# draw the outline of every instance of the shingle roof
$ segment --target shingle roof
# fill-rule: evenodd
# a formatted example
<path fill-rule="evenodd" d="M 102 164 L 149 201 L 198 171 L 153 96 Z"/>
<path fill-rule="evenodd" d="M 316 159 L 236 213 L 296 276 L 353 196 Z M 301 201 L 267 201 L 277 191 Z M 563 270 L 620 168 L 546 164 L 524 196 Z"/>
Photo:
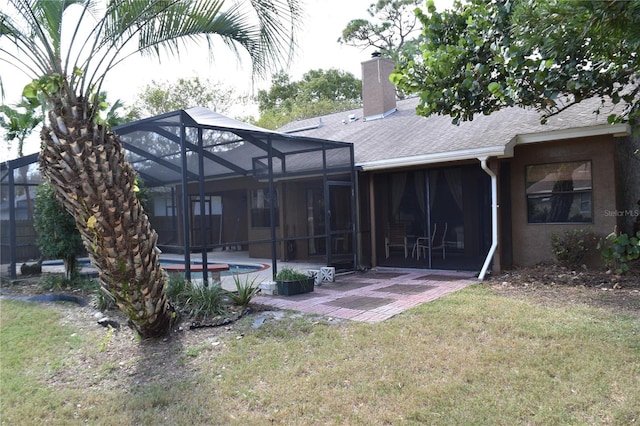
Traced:
<path fill-rule="evenodd" d="M 416 115 L 417 97 L 397 102 L 397 111 L 388 115 L 384 118 L 370 121 L 363 120 L 362 109 L 358 109 L 290 123 L 278 130 L 305 136 L 354 143 L 355 165 L 364 165 L 398 159 L 423 156 L 426 162 L 457 160 L 476 157 L 481 153 L 488 156 L 509 155 L 510 148 L 516 141 L 516 136 L 596 126 L 608 127 L 607 116 L 611 111 L 603 109 L 600 115 L 593 114 L 601 100 L 593 99 L 582 102 L 549 119 L 546 125 L 540 124 L 540 114 L 534 110 L 514 107 L 504 109 L 487 116 L 479 115 L 472 121 L 453 126 L 450 116 L 432 116 L 427 118 Z"/>

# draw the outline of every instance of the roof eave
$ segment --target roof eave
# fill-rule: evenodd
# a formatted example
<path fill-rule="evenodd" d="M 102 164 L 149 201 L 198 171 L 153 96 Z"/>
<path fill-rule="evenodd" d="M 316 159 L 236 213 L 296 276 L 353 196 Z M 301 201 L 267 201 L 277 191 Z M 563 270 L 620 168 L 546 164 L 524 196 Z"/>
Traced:
<path fill-rule="evenodd" d="M 355 165 L 364 171 L 372 171 L 415 166 L 438 163 L 470 160 L 474 160 L 483 157 L 502 157 L 505 153 L 505 146 L 493 146 L 480 148 L 420 155 L 387 159 L 356 163 Z"/>
<path fill-rule="evenodd" d="M 632 129 L 628 123 L 619 123 L 614 125 L 605 124 L 583 127 L 554 130 L 524 134 L 516 135 L 507 143 L 502 158 L 510 158 L 514 156 L 514 147 L 517 145 L 522 145 L 568 139 L 607 135 L 611 135 L 614 137 L 621 137 L 630 136 Z"/>
<path fill-rule="evenodd" d="M 617 124 L 604 124 L 585 127 L 574 128 L 546 131 L 527 134 L 517 135 L 514 142 L 519 145 L 524 144 L 543 142 L 561 139 L 568 139 L 593 136 L 606 135 L 612 135 L 615 137 L 621 137 L 631 135 L 631 128 L 629 124 L 625 123 Z"/>

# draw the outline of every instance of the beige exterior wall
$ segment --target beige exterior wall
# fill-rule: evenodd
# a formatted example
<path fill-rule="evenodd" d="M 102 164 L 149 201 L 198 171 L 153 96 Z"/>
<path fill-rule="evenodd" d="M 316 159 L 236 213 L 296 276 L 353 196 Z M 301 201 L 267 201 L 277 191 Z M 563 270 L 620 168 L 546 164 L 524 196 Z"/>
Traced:
<path fill-rule="evenodd" d="M 322 181 L 304 180 L 300 181 L 286 181 L 276 183 L 279 201 L 279 225 L 276 229 L 276 238 L 281 239 L 291 238 L 293 239 L 305 236 L 308 232 L 308 216 L 305 190 L 310 187 L 317 187 L 322 188 Z M 249 249 L 250 256 L 257 258 L 271 258 L 271 243 L 252 244 Z M 301 239 L 292 241 L 295 246 L 295 259 L 307 259 L 309 255 L 307 239 Z M 249 223 L 249 236 L 251 240 L 271 239 L 270 228 L 252 228 Z M 287 244 L 283 240 L 277 244 L 277 256 L 281 261 L 294 259 L 288 259 Z"/>
<path fill-rule="evenodd" d="M 278 192 L 279 204 L 279 225 L 276 229 L 276 238 L 294 238 L 299 236 L 306 235 L 306 205 L 304 195 L 304 184 L 295 182 L 277 182 L 276 187 Z M 252 244 L 249 249 L 250 257 L 259 258 L 271 258 L 272 254 L 271 249 L 271 243 L 264 243 L 262 244 Z M 249 223 L 249 232 L 250 238 L 255 240 L 271 238 L 271 232 L 270 228 L 252 228 Z M 308 257 L 306 246 L 306 240 L 294 241 L 296 248 L 295 259 L 303 259 Z M 277 244 L 276 255 L 280 261 L 285 261 L 287 256 L 286 243 L 282 241 Z"/>
<path fill-rule="evenodd" d="M 553 233 L 560 234 L 569 229 L 582 229 L 603 236 L 613 231 L 616 225 L 616 216 L 609 213 L 616 210 L 615 139 L 611 136 L 580 138 L 569 140 L 516 146 L 511 164 L 511 199 L 513 258 L 513 266 L 527 266 L 555 260 L 551 251 L 551 237 Z M 592 161 L 592 181 L 593 223 L 542 224 L 538 223 L 530 224 L 527 220 L 527 205 L 525 193 L 525 169 L 527 165 L 588 160 Z M 598 260 L 596 255 L 592 260 Z"/>
<path fill-rule="evenodd" d="M 249 227 L 250 215 L 250 193 L 252 189 L 265 186 L 251 178 L 234 178 L 225 180 L 223 184 L 218 181 L 205 182 L 205 194 L 222 196 L 223 208 L 223 224 L 221 242 L 230 244 L 235 241 L 244 241 L 262 238 L 261 230 L 255 232 Z M 172 244 L 179 245 L 183 244 L 182 225 L 182 192 L 180 186 L 176 186 L 176 195 L 178 216 L 177 220 L 178 226 L 178 240 Z M 189 187 L 189 193 L 196 196 L 199 192 L 197 184 L 191 183 Z M 266 228 L 265 238 L 270 238 L 270 231 Z M 214 240 L 208 243 L 218 243 L 218 234 Z M 270 258 L 270 246 L 266 244 L 268 253 Z"/>
<path fill-rule="evenodd" d="M 230 243 L 236 241 L 258 241 L 271 239 L 271 227 L 253 227 L 251 223 L 251 202 L 252 190 L 269 188 L 267 183 L 257 181 L 251 178 L 235 178 L 222 181 L 205 182 L 205 193 L 223 196 L 223 216 L 222 243 Z M 274 183 L 278 194 L 278 206 L 279 224 L 275 230 L 277 239 L 300 238 L 308 234 L 308 216 L 306 194 L 306 189 L 313 188 L 322 191 L 323 185 L 322 179 L 315 178 L 296 181 L 282 181 Z M 270 242 L 243 245 L 243 249 L 248 249 L 250 258 L 265 258 L 270 259 L 272 255 L 272 246 Z M 305 259 L 309 257 L 309 243 L 307 239 L 294 240 L 295 248 L 295 259 Z M 182 213 L 181 190 L 177 187 L 178 230 L 180 234 L 175 245 L 182 244 L 183 238 L 181 230 Z M 276 257 L 281 260 L 288 260 L 287 245 L 283 240 L 276 245 Z M 190 184 L 190 193 L 194 195 L 198 193 L 197 184 Z M 216 240 L 209 243 L 218 243 Z"/>

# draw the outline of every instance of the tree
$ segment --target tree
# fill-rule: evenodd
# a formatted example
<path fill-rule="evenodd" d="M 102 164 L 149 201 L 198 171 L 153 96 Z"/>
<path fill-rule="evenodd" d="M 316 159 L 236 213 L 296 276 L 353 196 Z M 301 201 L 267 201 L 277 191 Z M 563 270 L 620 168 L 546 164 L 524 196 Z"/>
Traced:
<path fill-rule="evenodd" d="M 13 107 L 4 104 L 0 106 L 0 125 L 5 131 L 4 137 L 10 148 L 13 141 L 17 140 L 17 151 L 18 157 L 23 157 L 23 148 L 25 140 L 43 120 L 39 103 L 24 99 Z"/>
<path fill-rule="evenodd" d="M 455 2 L 453 9 L 438 14 L 432 1 L 428 2 L 427 11 L 416 12 L 424 28 L 420 58 L 403 58 L 391 78 L 403 91 L 421 95 L 417 113 L 426 116 L 433 114 L 451 115 L 454 123 L 473 119 L 475 114 L 487 114 L 510 106 L 533 107 L 540 111 L 543 124 L 550 117 L 588 98 L 599 97 L 617 104 L 622 103 L 625 107 L 622 113 L 608 115 L 609 123 L 628 121 L 632 125 L 638 123 L 639 114 L 640 26 L 640 1 L 517 1 L 500 0 L 492 2 L 473 0 L 468 3 Z M 600 107 L 595 113 L 607 112 Z"/>
<path fill-rule="evenodd" d="M 197 76 L 190 79 L 181 78 L 175 83 L 153 81 L 144 88 L 134 106 L 134 113 L 140 118 L 149 117 L 181 109 L 185 109 L 196 106 L 205 107 L 224 115 L 228 114 L 231 108 L 235 105 L 248 103 L 246 97 L 237 95 L 232 88 L 225 88 L 222 83 L 206 79 L 202 82 Z"/>
<path fill-rule="evenodd" d="M 254 124 L 265 128 L 276 129 L 291 121 L 320 116 L 331 113 L 356 108 L 361 105 L 361 81 L 353 76 L 353 74 L 335 69 L 323 70 L 319 69 L 306 72 L 300 81 L 292 82 L 289 75 L 284 72 L 279 72 L 272 77 L 272 84 L 269 90 L 259 90 L 258 99 L 260 118 Z"/>
<path fill-rule="evenodd" d="M 40 108 L 40 102 L 37 100 L 30 100 L 24 99 L 13 107 L 6 105 L 0 105 L 0 125 L 5 131 L 4 137 L 10 150 L 12 141 L 17 141 L 17 151 L 18 157 L 22 157 L 25 139 L 43 122 L 43 115 Z M 24 188 L 27 204 L 27 208 L 28 212 L 32 212 L 31 195 L 28 184 Z M 26 182 L 28 166 L 24 166 L 19 169 L 23 181 Z"/>
<path fill-rule="evenodd" d="M 109 71 L 132 55 L 140 53 L 158 57 L 163 48 L 173 55 L 184 49 L 188 42 L 206 42 L 210 48 L 219 40 L 239 55 L 241 49 L 249 54 L 254 75 L 265 74 L 293 44 L 292 38 L 300 15 L 298 0 L 253 0 L 245 4 L 218 0 L 74 0 L 62 1 L 40 0 L 10 0 L 0 13 L 0 61 L 16 67 L 35 80 L 22 91 L 27 98 L 43 95 L 48 119 L 41 132 L 40 166 L 44 176 L 51 181 L 62 204 L 74 217 L 90 259 L 97 269 L 104 288 L 110 292 L 141 337 L 162 336 L 168 331 L 174 314 L 164 292 L 166 278 L 160 265 L 155 233 L 136 196 L 135 171 L 125 160 L 121 141 L 98 117 L 102 85 Z"/>
<path fill-rule="evenodd" d="M 343 30 L 338 42 L 363 49 L 372 47 L 379 51 L 382 55 L 397 61 L 401 51 L 405 50 L 405 56 L 413 56 L 417 51 L 417 37 L 421 28 L 420 23 L 413 11 L 417 7 L 422 4 L 424 0 L 379 0 L 375 3 L 370 5 L 367 12 L 372 20 L 358 19 L 351 20 Z"/>
<path fill-rule="evenodd" d="M 61 205 L 51 184 L 45 182 L 38 187 L 35 201 L 34 226 L 38 234 L 37 244 L 43 256 L 50 258 L 63 260 L 65 268 L 65 279 L 71 280 L 77 269 L 77 257 L 84 252 L 84 246 L 73 217 Z"/>

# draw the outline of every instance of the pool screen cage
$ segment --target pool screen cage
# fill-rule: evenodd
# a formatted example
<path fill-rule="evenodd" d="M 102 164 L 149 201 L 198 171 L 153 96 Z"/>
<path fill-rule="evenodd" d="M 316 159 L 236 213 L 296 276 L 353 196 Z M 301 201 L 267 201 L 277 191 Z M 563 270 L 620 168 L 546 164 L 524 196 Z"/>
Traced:
<path fill-rule="evenodd" d="M 203 279 L 207 280 L 207 252 L 228 247 L 230 243 L 203 231 L 211 228 L 211 219 L 219 214 L 220 194 L 235 194 L 246 203 L 252 190 L 260 190 L 263 221 L 261 232 L 238 232 L 238 223 L 217 224 L 221 235 L 224 226 L 227 235 L 233 227 L 233 247 L 247 247 L 254 245 L 269 248 L 274 277 L 277 272 L 277 257 L 285 258 L 296 241 L 306 247 L 312 243 L 323 247 L 321 263 L 333 264 L 339 259 L 349 269 L 356 268 L 355 187 L 354 153 L 352 144 L 298 136 L 267 130 L 223 116 L 205 108 L 196 107 L 168 113 L 118 126 L 113 129 L 120 136 L 129 161 L 137 171 L 149 193 L 162 195 L 166 201 L 160 204 L 164 213 L 158 212 L 158 221 L 164 220 L 167 234 L 161 235 L 168 243 L 160 249 L 185 253 L 185 277 L 191 279 L 191 253 L 201 253 Z M 11 278 L 16 279 L 16 263 L 25 260 L 25 246 L 34 246 L 35 237 L 25 237 L 24 227 L 17 225 L 24 219 L 29 220 L 33 216 L 22 209 L 25 201 L 33 198 L 36 186 L 42 181 L 37 168 L 37 154 L 1 163 L 2 215 L 2 263 L 8 263 Z M 293 225 L 296 232 L 287 231 L 288 216 L 281 211 L 287 208 L 304 211 L 308 209 L 305 204 L 289 207 L 274 197 L 297 184 L 300 194 L 311 194 L 305 188 L 305 181 L 317 186 L 324 217 L 315 219 L 325 225 L 320 229 Z M 347 188 L 349 208 L 339 212 L 350 216 L 337 221 L 332 212 L 331 188 Z M 247 210 L 249 217 L 245 225 L 249 226 L 253 211 L 245 204 L 240 207 Z M 152 227 L 156 227 L 154 214 L 150 213 Z M 245 239 L 238 240 L 238 235 L 243 235 Z"/>

